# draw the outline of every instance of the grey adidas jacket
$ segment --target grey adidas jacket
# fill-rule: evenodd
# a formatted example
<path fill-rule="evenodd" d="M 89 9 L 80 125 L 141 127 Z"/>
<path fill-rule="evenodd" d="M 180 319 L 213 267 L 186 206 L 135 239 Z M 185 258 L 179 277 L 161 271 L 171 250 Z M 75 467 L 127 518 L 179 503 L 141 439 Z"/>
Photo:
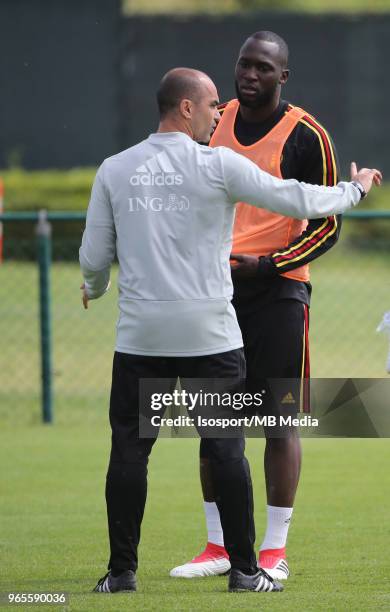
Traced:
<path fill-rule="evenodd" d="M 109 284 L 110 266 L 116 250 L 119 262 L 119 318 L 117 326 L 116 351 L 144 355 L 177 356 L 207 355 L 236 349 L 244 345 L 231 301 L 232 291 L 229 258 L 231 249 L 235 202 L 245 201 L 281 214 L 303 219 L 323 217 L 344 212 L 360 200 L 359 190 L 350 183 L 341 182 L 335 187 L 328 188 L 300 183 L 295 180 L 280 180 L 262 171 L 248 159 L 224 147 L 212 148 L 199 145 L 182 132 L 154 133 L 144 141 L 104 161 L 95 177 L 80 253 L 80 262 L 87 292 L 91 299 L 101 296 Z"/>

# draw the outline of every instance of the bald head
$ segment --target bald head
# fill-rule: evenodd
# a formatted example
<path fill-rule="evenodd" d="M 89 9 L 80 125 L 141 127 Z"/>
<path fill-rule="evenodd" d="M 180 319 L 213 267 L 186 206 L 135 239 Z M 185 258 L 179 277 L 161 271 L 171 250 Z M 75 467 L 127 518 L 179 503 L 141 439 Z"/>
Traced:
<path fill-rule="evenodd" d="M 211 79 L 204 73 L 195 69 L 185 68 L 175 68 L 165 74 L 160 83 L 157 93 L 157 101 L 161 120 L 166 116 L 166 115 L 179 107 L 180 103 L 183 99 L 188 99 L 198 104 L 204 92 L 204 87 L 211 83 Z"/>
<path fill-rule="evenodd" d="M 218 93 L 215 85 L 208 75 L 200 71 L 187 68 L 175 68 L 168 72 L 163 78 L 158 89 L 157 96 L 160 118 L 158 132 L 183 132 L 196 141 L 202 143 L 208 143 L 220 117 L 218 110 Z"/>

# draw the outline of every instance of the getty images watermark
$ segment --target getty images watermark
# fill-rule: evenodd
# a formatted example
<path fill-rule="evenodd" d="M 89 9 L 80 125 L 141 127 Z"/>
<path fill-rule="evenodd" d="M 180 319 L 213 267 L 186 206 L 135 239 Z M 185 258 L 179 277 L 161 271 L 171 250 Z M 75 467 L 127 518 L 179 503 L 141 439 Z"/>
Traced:
<path fill-rule="evenodd" d="M 150 407 L 152 411 L 161 411 L 163 414 L 155 414 L 150 416 L 150 422 L 153 427 L 176 427 L 216 428 L 221 429 L 241 427 L 276 427 L 309 426 L 314 427 L 318 425 L 318 420 L 309 415 L 299 418 L 291 414 L 285 415 L 262 415 L 257 412 L 263 407 L 265 391 L 259 391 L 252 394 L 247 392 L 224 393 L 199 390 L 195 392 L 175 389 L 171 392 L 152 393 L 150 397 Z M 179 409 L 183 408 L 190 413 L 197 412 L 194 416 L 190 415 L 164 416 L 165 410 L 172 407 Z M 249 408 L 253 414 L 239 416 L 239 412 Z M 205 409 L 213 409 L 210 415 L 205 414 Z M 218 416 L 217 409 L 222 409 L 223 416 Z M 286 397 L 293 397 L 290 392 Z"/>
<path fill-rule="evenodd" d="M 351 378 L 323 379 L 312 379 L 303 386 L 301 379 L 264 379 L 263 386 L 258 386 L 256 391 L 244 386 L 236 379 L 181 379 L 141 379 L 139 389 L 139 434 L 141 438 L 174 437 L 233 437 L 243 430 L 246 437 L 283 437 L 289 435 L 292 427 L 296 427 L 301 437 L 390 438 L 390 377 L 373 379 Z"/>
<path fill-rule="evenodd" d="M 151 398 L 151 406 L 152 410 L 160 410 L 174 405 L 178 407 L 183 406 L 188 410 L 192 410 L 197 406 L 206 407 L 208 406 L 215 407 L 219 406 L 231 408 L 235 410 L 241 410 L 245 407 L 253 406 L 257 408 L 263 405 L 263 395 L 265 391 L 256 392 L 255 394 L 238 392 L 234 393 L 224 392 L 225 393 L 204 391 L 201 389 L 195 392 L 188 391 L 184 389 L 180 390 L 176 389 L 172 392 L 166 393 L 152 393 Z"/>

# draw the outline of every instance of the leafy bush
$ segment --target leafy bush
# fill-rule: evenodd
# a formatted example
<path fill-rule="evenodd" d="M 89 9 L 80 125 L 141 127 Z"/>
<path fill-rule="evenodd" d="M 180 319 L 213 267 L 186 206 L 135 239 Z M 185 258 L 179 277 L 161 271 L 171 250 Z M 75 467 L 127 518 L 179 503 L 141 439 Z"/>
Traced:
<path fill-rule="evenodd" d="M 91 168 L 76 168 L 65 171 L 56 170 L 34 171 L 27 171 L 19 169 L 0 171 L 0 175 L 3 179 L 5 191 L 5 207 L 7 211 L 35 211 L 43 208 L 49 210 L 83 211 L 87 209 L 92 183 L 97 169 Z"/>
<path fill-rule="evenodd" d="M 17 169 L 0 171 L 0 175 L 3 179 L 5 188 L 5 211 L 36 211 L 43 208 L 52 211 L 86 211 L 89 200 L 91 188 L 96 171 L 94 168 L 76 168 L 69 170 L 26 171 Z M 380 189 L 374 188 L 364 203 L 364 209 L 390 210 L 390 183 L 383 185 Z"/>
<path fill-rule="evenodd" d="M 44 209 L 51 211 L 86 211 L 88 205 L 92 183 L 96 172 L 95 168 L 77 168 L 66 171 L 54 170 L 28 172 L 20 169 L 0 171 L 0 175 L 4 182 L 4 207 L 6 212 L 33 211 Z M 35 229 L 33 223 L 12 222 L 7 224 L 4 229 L 4 257 L 21 260 L 32 259 L 36 258 Z M 70 221 L 61 223 L 53 223 L 53 259 L 58 260 L 77 260 L 77 251 L 80 243 L 84 222 L 78 222 Z"/>
<path fill-rule="evenodd" d="M 56 170 L 38 171 L 27 171 L 16 169 L 0 171 L 0 175 L 3 179 L 5 188 L 5 211 L 36 211 L 43 208 L 52 211 L 86 211 L 96 168 L 76 168 L 65 171 Z M 390 219 L 374 219 L 345 223 L 342 234 L 344 240 L 348 240 L 352 246 L 375 249 L 378 244 L 388 246 L 390 242 Z M 35 258 L 34 229 L 31 223 L 8 223 L 5 229 L 4 252 L 6 257 L 14 257 L 18 259 Z M 78 222 L 53 223 L 53 254 L 55 259 L 75 259 L 84 223 Z M 390 182 L 379 189 L 374 188 L 360 209 L 373 210 L 390 210 Z"/>

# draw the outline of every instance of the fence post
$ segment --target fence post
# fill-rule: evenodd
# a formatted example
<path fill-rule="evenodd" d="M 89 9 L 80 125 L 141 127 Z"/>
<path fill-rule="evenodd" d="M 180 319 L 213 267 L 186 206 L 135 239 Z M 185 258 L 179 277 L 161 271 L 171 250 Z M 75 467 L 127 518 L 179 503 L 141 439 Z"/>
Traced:
<path fill-rule="evenodd" d="M 38 216 L 38 222 L 36 227 L 39 273 L 40 313 L 41 367 L 41 382 L 42 414 L 43 422 L 48 423 L 52 423 L 53 419 L 52 407 L 52 366 L 51 343 L 51 320 L 50 297 L 50 275 L 51 253 L 51 226 L 47 219 L 47 211 L 41 209 Z"/>

